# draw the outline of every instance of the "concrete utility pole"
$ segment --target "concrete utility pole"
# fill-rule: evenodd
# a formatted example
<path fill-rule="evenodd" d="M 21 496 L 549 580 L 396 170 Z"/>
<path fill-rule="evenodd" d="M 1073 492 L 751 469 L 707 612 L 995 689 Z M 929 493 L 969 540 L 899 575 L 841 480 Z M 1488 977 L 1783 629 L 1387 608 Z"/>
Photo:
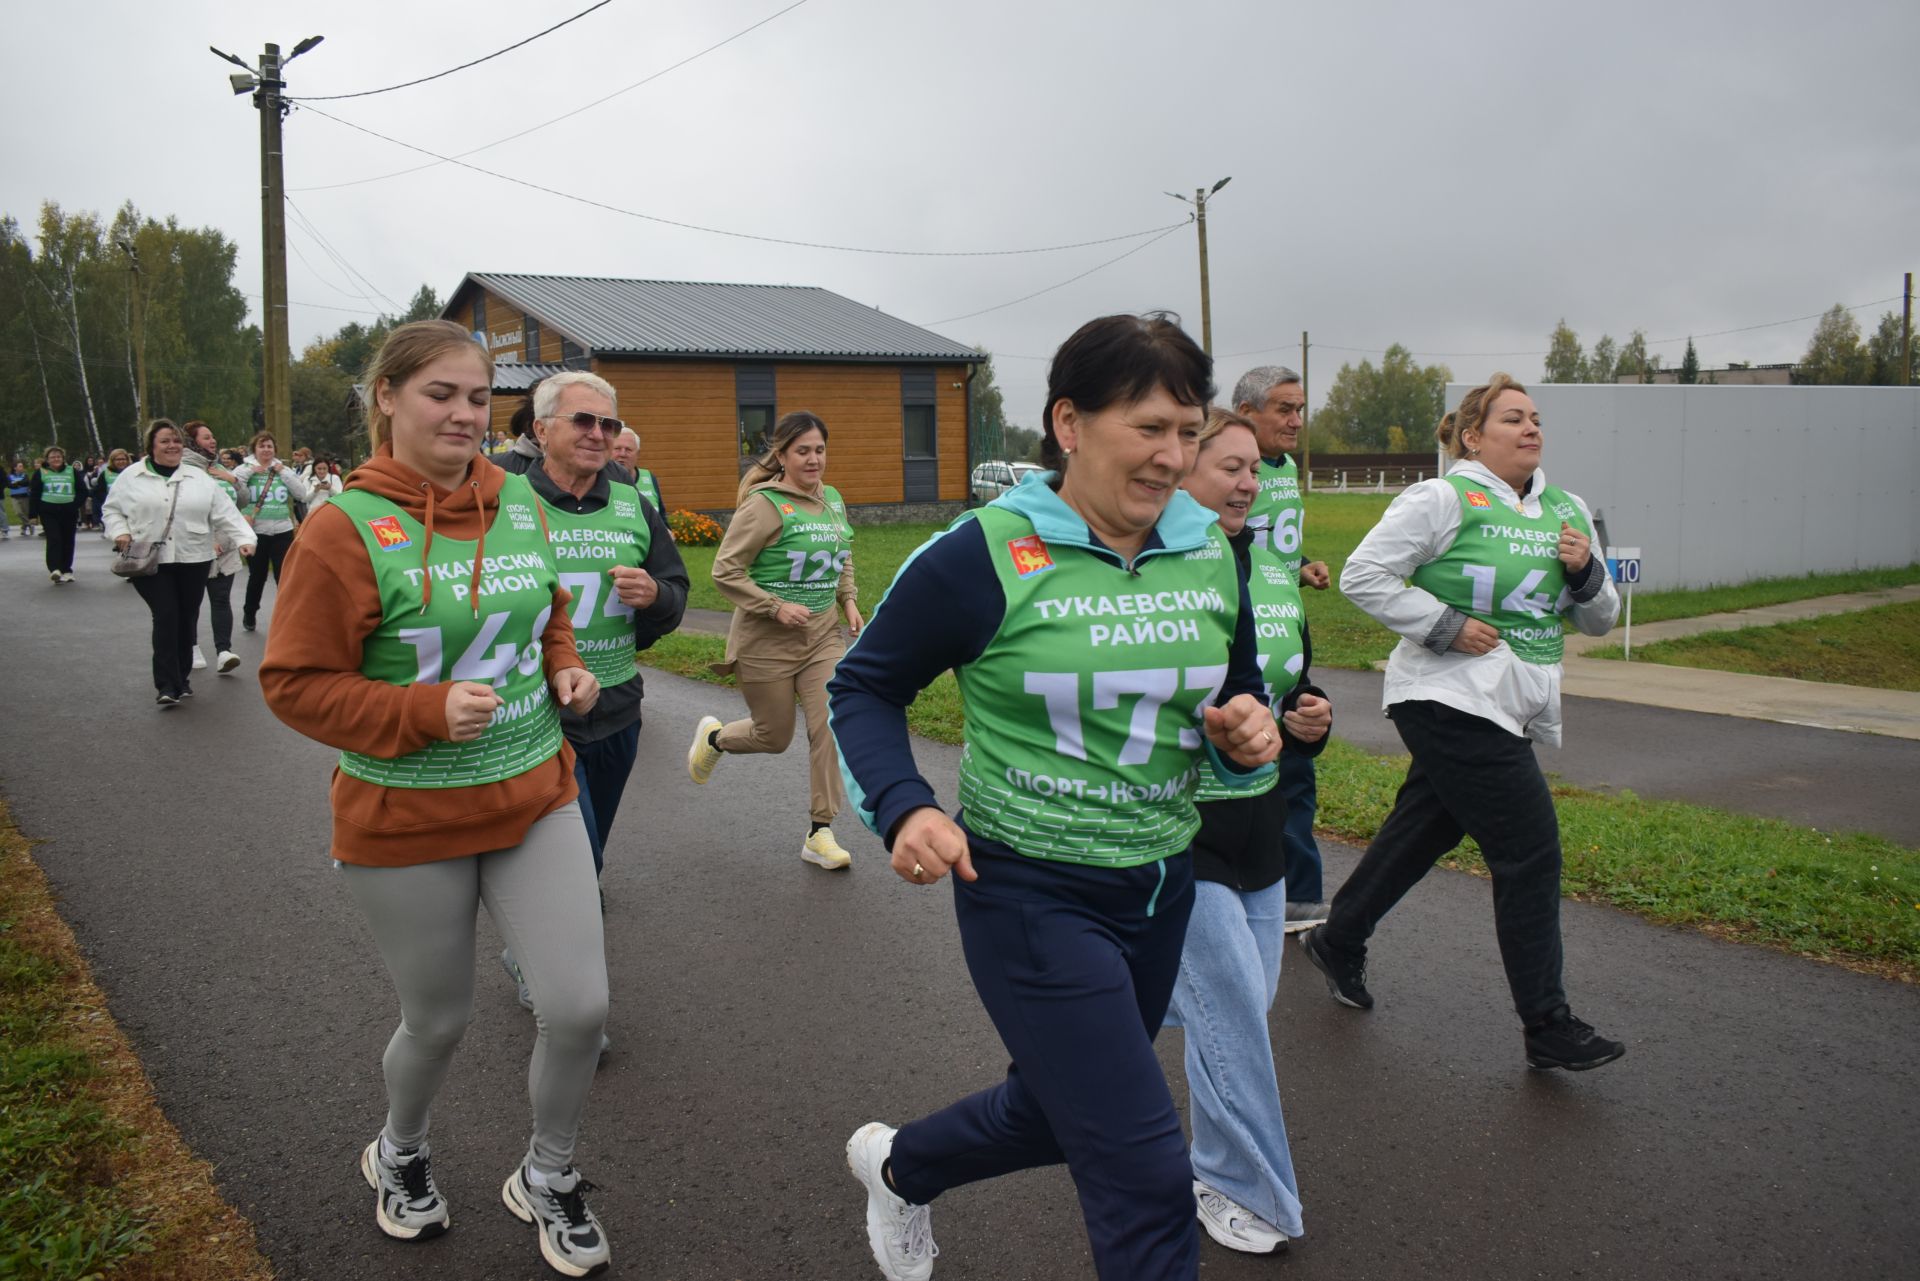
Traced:
<path fill-rule="evenodd" d="M 1902 386 L 1911 385 L 1911 371 L 1913 362 L 1912 325 L 1913 272 L 1906 272 L 1904 279 L 1903 298 L 1900 382 Z"/>
<path fill-rule="evenodd" d="M 301 41 L 283 60 L 278 44 L 265 43 L 257 70 L 236 57 L 209 46 L 216 55 L 240 67 L 248 74 L 230 76 L 235 96 L 251 92 L 253 103 L 260 114 L 263 284 L 263 408 L 265 429 L 274 435 L 280 455 L 291 454 L 290 350 L 286 272 L 285 206 L 282 140 L 282 123 L 288 108 L 282 94 L 285 84 L 282 75 L 284 65 L 319 44 L 324 37 L 314 36 Z"/>
<path fill-rule="evenodd" d="M 1197 188 L 1191 201 L 1186 197 L 1171 192 L 1165 193 L 1176 199 L 1194 205 L 1198 236 L 1201 305 L 1202 347 L 1211 356 L 1210 290 L 1206 222 L 1206 210 L 1208 199 L 1231 181 L 1230 176 L 1217 181 L 1211 189 Z"/>

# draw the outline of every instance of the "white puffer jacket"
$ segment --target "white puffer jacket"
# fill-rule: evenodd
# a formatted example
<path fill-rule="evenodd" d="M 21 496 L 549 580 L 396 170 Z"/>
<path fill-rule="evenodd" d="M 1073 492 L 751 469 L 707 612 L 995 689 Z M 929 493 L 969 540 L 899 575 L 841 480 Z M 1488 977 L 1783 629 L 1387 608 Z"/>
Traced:
<path fill-rule="evenodd" d="M 252 548 L 257 537 L 227 494 L 207 476 L 203 469 L 182 465 L 169 477 L 156 472 L 145 457 L 122 474 L 110 490 L 104 513 L 107 538 L 111 541 L 125 535 L 135 540 L 159 539 L 167 524 L 169 508 L 173 507 L 173 526 L 160 554 L 160 562 L 188 564 L 216 559 L 216 543 L 235 548 Z"/>

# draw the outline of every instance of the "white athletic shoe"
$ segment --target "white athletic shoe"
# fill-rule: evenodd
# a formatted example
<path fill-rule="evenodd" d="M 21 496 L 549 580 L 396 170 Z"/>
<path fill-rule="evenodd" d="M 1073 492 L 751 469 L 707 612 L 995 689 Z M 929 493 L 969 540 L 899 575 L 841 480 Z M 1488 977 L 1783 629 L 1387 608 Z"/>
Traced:
<path fill-rule="evenodd" d="M 928 1281 L 932 1274 L 934 1260 L 939 1252 L 930 1230 L 930 1206 L 909 1204 L 887 1187 L 883 1174 L 897 1130 L 880 1122 L 870 1122 L 855 1132 L 846 1145 L 848 1167 L 867 1190 L 867 1233 L 872 1254 L 887 1281 Z"/>
<path fill-rule="evenodd" d="M 59 571 L 49 571 L 49 578 L 51 583 L 59 584 L 61 580 L 61 575 Z"/>
<path fill-rule="evenodd" d="M 550 1267 L 568 1277 L 585 1277 L 605 1271 L 610 1265 L 610 1247 L 600 1224 L 582 1197 L 593 1188 L 571 1166 L 557 1175 L 549 1175 L 546 1186 L 533 1185 L 524 1163 L 508 1177 L 501 1192 L 505 1205 L 518 1218 L 537 1227 L 542 1256 Z"/>
<path fill-rule="evenodd" d="M 724 753 L 709 741 L 711 733 L 722 728 L 722 722 L 711 716 L 703 716 L 698 723 L 688 753 L 688 767 L 690 776 L 696 784 L 706 784 Z"/>
<path fill-rule="evenodd" d="M 1270 1254 L 1286 1250 L 1289 1239 L 1266 1221 L 1203 1182 L 1196 1180 L 1193 1184 L 1199 1222 L 1213 1240 L 1226 1248 L 1250 1254 Z"/>
<path fill-rule="evenodd" d="M 389 1161 L 381 1151 L 382 1141 L 378 1135 L 363 1152 L 360 1164 L 361 1172 L 376 1193 L 376 1220 L 383 1233 L 400 1240 L 423 1240 L 443 1234 L 450 1225 L 450 1212 L 433 1181 L 428 1150 L 424 1145 L 414 1153 L 398 1153 L 396 1161 Z"/>
<path fill-rule="evenodd" d="M 192 670 L 204 670 L 208 665 L 200 647 L 197 644 L 193 647 L 192 664 Z"/>
<path fill-rule="evenodd" d="M 63 571 L 61 577 L 62 583 L 71 583 L 75 581 L 74 575 L 70 572 Z"/>
<path fill-rule="evenodd" d="M 808 836 L 803 846 L 802 855 L 803 860 L 829 870 L 840 870 L 850 865 L 851 854 L 840 845 L 829 827 L 822 827 Z"/>
<path fill-rule="evenodd" d="M 224 676 L 230 674 L 240 666 L 241 660 L 237 654 L 229 650 L 223 650 L 218 653 L 217 660 L 217 673 Z"/>

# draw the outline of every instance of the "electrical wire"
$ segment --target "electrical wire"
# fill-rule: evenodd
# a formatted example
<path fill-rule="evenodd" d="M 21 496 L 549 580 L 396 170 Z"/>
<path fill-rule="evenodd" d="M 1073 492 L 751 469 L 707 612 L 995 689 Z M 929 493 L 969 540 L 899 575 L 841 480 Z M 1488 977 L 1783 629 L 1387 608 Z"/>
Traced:
<path fill-rule="evenodd" d="M 1186 225 L 1192 219 L 1118 235 L 1070 243 L 1013 249 L 989 250 L 914 250 L 845 245 L 763 235 L 707 226 L 628 209 L 490 169 L 438 153 L 334 116 L 310 105 L 305 109 L 347 128 L 504 182 L 601 210 L 652 223 L 743 240 L 833 251 L 902 257 L 999 257 L 1033 255 L 1114 243 L 1164 233 Z"/>
<path fill-rule="evenodd" d="M 607 5 L 612 0 L 599 0 L 588 8 L 542 31 L 487 55 L 434 74 L 382 88 L 344 94 L 322 95 L 307 97 L 285 97 L 282 101 L 295 102 L 332 101 L 377 95 L 430 82 L 486 62 L 531 43 L 578 20 Z"/>
<path fill-rule="evenodd" d="M 809 0 L 795 0 L 795 2 L 722 40 L 620 89 L 565 113 L 520 131 L 456 154 L 450 159 L 457 160 L 521 138 L 576 116 L 661 78 L 743 37 L 809 2 Z M 437 159 L 427 163 L 367 178 L 289 189 L 302 192 L 343 188 L 387 180 L 434 168 L 447 161 Z"/>
<path fill-rule="evenodd" d="M 349 262 L 345 258 L 320 231 L 311 218 L 290 199 L 286 198 L 286 204 L 304 230 L 313 236 L 328 256 L 348 274 L 349 278 L 356 278 L 395 309 L 395 314 L 404 313 L 406 308 L 382 291 L 369 279 Z M 363 298 L 371 304 L 372 298 L 362 293 Z"/>
<path fill-rule="evenodd" d="M 1118 255 L 1065 280 L 1004 303 L 961 315 L 931 322 L 928 328 L 953 323 L 1008 308 L 1059 289 L 1093 274 L 1147 248 L 1187 224 L 1183 222 L 1170 226 L 1143 243 L 1132 247 Z"/>

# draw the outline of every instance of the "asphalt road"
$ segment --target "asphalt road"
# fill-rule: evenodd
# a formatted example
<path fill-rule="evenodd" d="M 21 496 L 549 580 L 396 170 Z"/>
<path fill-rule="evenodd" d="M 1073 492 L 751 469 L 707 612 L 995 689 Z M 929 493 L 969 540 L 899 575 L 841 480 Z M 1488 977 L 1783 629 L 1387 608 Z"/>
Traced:
<path fill-rule="evenodd" d="M 1565 908 L 1569 982 L 1577 1011 L 1631 1045 L 1624 1061 L 1584 1076 L 1528 1073 L 1500 977 L 1485 881 L 1437 872 L 1390 919 L 1376 943 L 1370 1015 L 1333 1005 L 1314 972 L 1291 951 L 1272 1022 L 1309 1232 L 1282 1263 L 1204 1247 L 1204 1274 L 1216 1278 L 1639 1277 L 1907 1277 L 1920 1253 L 1920 990 L 1574 903 Z M 36 541 L 0 544 L 10 679 L 3 787 L 166 1110 L 244 1212 L 283 1278 L 546 1278 L 529 1232 L 498 1204 L 498 1186 L 524 1149 L 530 1024 L 486 949 L 474 1022 L 435 1111 L 435 1165 L 455 1226 L 444 1239 L 411 1247 L 381 1237 L 354 1160 L 384 1114 L 378 1060 L 397 1013 L 381 963 L 326 854 L 328 753 L 273 721 L 251 676 L 264 638 L 242 634 L 240 674 L 199 679 L 192 703 L 165 714 L 151 706 L 144 608 L 105 568 L 104 544 L 84 537 L 77 584 L 47 584 Z M 806 808 L 804 758 L 728 759 L 705 790 L 686 780 L 683 741 L 698 713 L 739 708 L 732 692 L 650 674 L 647 727 L 606 870 L 614 1042 L 589 1108 L 579 1158 L 615 1247 L 616 1277 L 867 1279 L 861 1195 L 842 1164 L 844 1138 L 868 1118 L 902 1122 L 996 1078 L 1004 1055 L 965 978 L 945 888 L 916 890 L 886 872 L 878 843 L 847 821 L 836 828 L 857 859 L 851 872 L 828 875 L 799 862 Z M 942 1281 L 1092 1276 L 1069 1179 L 1047 1169 L 949 1193 L 934 1210 Z M 922 766 L 949 797 L 957 752 L 921 743 Z M 1179 1032 L 1167 1032 L 1161 1050 L 1183 1104 Z M 1329 877 L 1342 876 L 1354 853 L 1331 847 Z"/>

